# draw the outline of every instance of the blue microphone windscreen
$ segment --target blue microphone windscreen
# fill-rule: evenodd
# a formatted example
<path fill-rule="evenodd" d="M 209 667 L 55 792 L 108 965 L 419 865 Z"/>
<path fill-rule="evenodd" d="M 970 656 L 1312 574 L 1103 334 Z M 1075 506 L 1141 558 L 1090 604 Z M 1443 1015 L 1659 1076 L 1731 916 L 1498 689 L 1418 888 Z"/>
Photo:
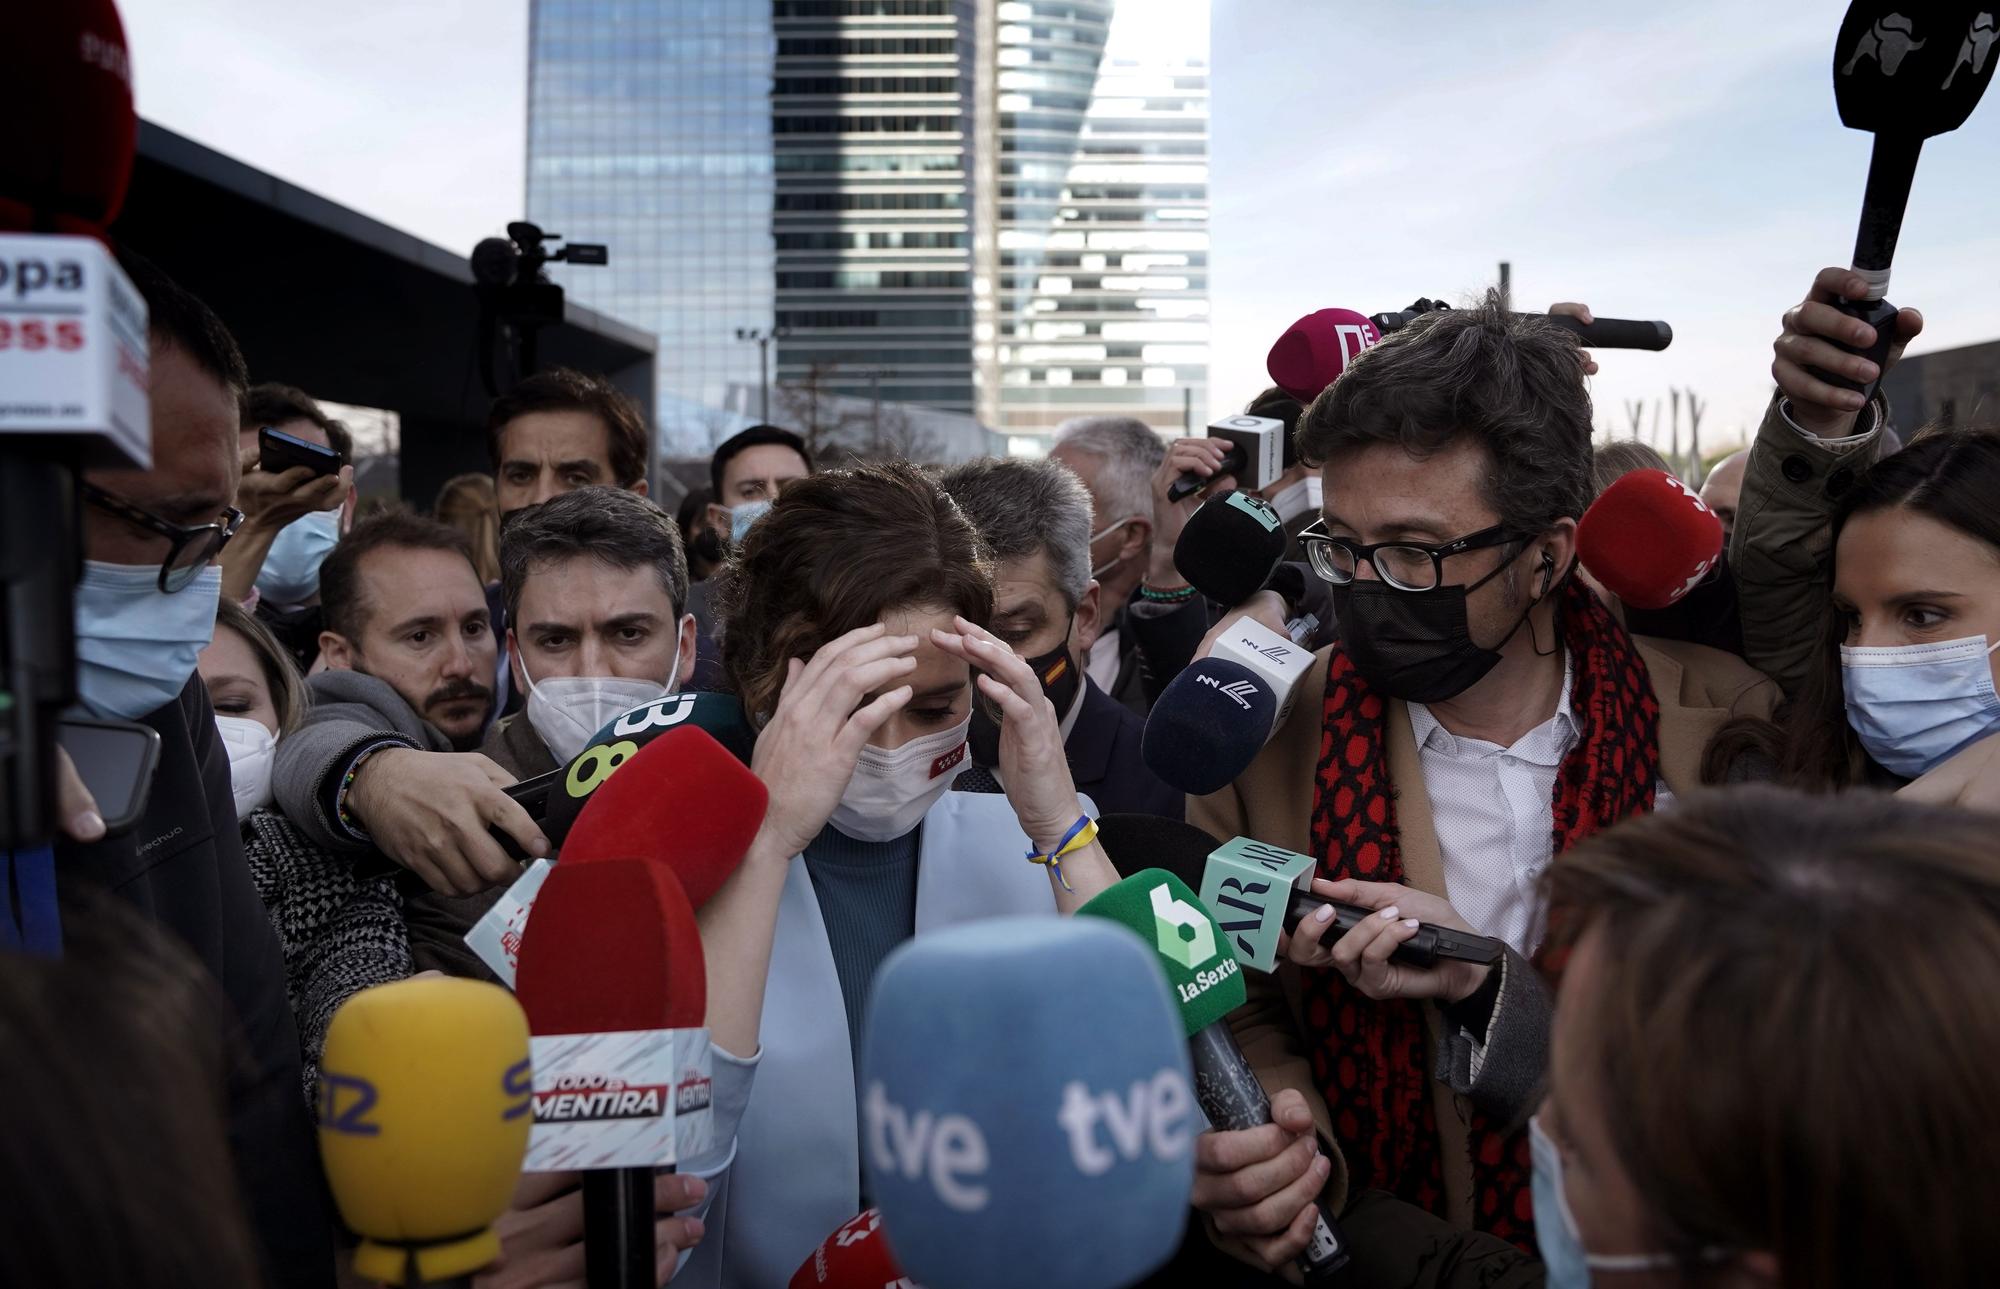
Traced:
<path fill-rule="evenodd" d="M 878 972 L 869 1004 L 860 1062 L 862 1158 L 867 1181 L 898 1263 L 914 1281 L 940 1289 L 1112 1289 L 1141 1279 L 1171 1256 L 1182 1238 L 1193 1181 L 1193 1141 L 1200 1128 L 1185 1037 L 1154 951 L 1123 926 L 1088 919 L 1012 916 L 927 933 L 892 952 Z"/>
<path fill-rule="evenodd" d="M 1269 737 L 1275 721 L 1279 699 L 1266 680 L 1240 664 L 1219 657 L 1196 660 L 1168 685 L 1150 711 L 1142 738 L 1142 759 L 1155 775 L 1174 788 L 1196 796 L 1212 793 L 1232 782 L 1246 770 Z"/>

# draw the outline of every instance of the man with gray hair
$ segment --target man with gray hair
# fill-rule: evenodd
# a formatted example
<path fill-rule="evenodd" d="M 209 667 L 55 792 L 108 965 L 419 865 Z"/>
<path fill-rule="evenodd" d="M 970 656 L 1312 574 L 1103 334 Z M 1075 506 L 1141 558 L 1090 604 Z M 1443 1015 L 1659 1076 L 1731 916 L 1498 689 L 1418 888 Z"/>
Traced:
<path fill-rule="evenodd" d="M 1099 582 L 1104 609 L 1100 631 L 1089 653 L 1085 669 L 1104 691 L 1142 717 L 1151 705 L 1139 648 L 1125 624 L 1127 606 L 1138 597 L 1148 570 L 1154 524 L 1153 476 L 1167 454 L 1164 439 L 1146 423 L 1133 417 L 1092 416 L 1072 419 L 1059 426 L 1050 458 L 1069 468 L 1084 485 L 1092 506 L 1088 550 L 1091 576 Z"/>
<path fill-rule="evenodd" d="M 1077 790 L 1090 796 L 1101 813 L 1141 813 L 1180 818 L 1185 799 L 1148 770 L 1140 755 L 1144 721 L 1106 694 L 1081 664 L 1100 632 L 1103 592 L 1092 571 L 1093 506 L 1090 495 L 1073 472 L 1054 461 L 985 458 L 951 468 L 940 475 L 940 484 L 978 529 L 995 561 L 995 600 L 991 631 L 1034 669 L 1057 713 Z M 961 790 L 1000 791 L 997 773 L 998 727 L 979 704 L 974 708 L 970 741 L 975 764 L 957 782 Z"/>

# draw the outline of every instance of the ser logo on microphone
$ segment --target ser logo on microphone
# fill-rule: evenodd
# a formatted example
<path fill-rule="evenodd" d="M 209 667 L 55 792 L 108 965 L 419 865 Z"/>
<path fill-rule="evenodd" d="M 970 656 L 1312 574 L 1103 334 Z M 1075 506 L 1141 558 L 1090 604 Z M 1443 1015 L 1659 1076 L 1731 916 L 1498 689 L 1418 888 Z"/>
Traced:
<path fill-rule="evenodd" d="M 1257 693 L 1257 687 L 1249 680 L 1240 680 L 1224 684 L 1212 676 L 1205 673 L 1197 673 L 1195 679 L 1200 683 L 1215 689 L 1233 700 L 1244 710 L 1249 710 L 1252 706 L 1248 697 Z"/>

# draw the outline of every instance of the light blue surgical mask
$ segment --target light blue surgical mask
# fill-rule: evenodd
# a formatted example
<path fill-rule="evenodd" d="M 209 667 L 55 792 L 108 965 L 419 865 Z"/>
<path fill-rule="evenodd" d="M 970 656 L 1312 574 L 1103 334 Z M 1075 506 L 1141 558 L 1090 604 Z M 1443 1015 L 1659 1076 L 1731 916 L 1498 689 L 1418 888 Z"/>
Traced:
<path fill-rule="evenodd" d="M 1584 1289 L 1591 1284 L 1591 1271 L 1628 1272 L 1670 1270 L 1676 1265 L 1673 1259 L 1666 1254 L 1592 1255 L 1585 1250 L 1566 1199 L 1560 1152 L 1541 1127 L 1538 1116 L 1529 1119 L 1532 1166 L 1531 1189 L 1537 1245 L 1546 1267 L 1546 1289 Z"/>
<path fill-rule="evenodd" d="M 255 580 L 256 589 L 275 606 L 287 607 L 304 603 L 318 593 L 320 567 L 339 541 L 340 510 L 336 509 L 308 514 L 288 524 L 278 533 Z"/>
<path fill-rule="evenodd" d="M 221 567 L 210 564 L 185 587 L 171 594 L 160 591 L 158 565 L 137 566 L 86 561 L 75 599 L 79 694 L 84 705 L 100 718 L 138 719 L 175 700 L 195 671 L 200 652 L 212 639 L 221 591 Z"/>
<path fill-rule="evenodd" d="M 1848 720 L 1869 756 L 1885 769 L 1906 779 L 1919 777 L 1978 739 L 2000 732 L 2000 698 L 1996 693 L 1989 656 L 2000 646 L 1982 635 L 1938 643 L 1881 647 L 1841 647 L 1842 680 Z"/>
<path fill-rule="evenodd" d="M 740 544 L 753 524 L 770 510 L 773 503 L 769 500 L 760 499 L 741 503 L 731 508 L 731 543 Z"/>

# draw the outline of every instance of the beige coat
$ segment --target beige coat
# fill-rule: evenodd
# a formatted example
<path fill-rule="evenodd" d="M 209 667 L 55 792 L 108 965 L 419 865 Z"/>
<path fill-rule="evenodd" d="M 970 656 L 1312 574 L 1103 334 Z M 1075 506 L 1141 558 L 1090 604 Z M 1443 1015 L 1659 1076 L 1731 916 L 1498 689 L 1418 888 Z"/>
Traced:
<path fill-rule="evenodd" d="M 1322 731 L 1327 651 L 1321 651 L 1288 720 L 1234 785 L 1206 797 L 1190 798 L 1188 820 L 1216 837 L 1246 836 L 1302 853 L 1311 853 L 1310 822 Z M 1698 788 L 1705 745 L 1720 726 L 1737 715 L 1769 716 L 1778 698 L 1776 686 L 1735 656 L 1702 646 L 1637 637 L 1660 707 L 1661 777 L 1677 796 Z M 1347 1167 L 1333 1141 L 1329 1117 L 1301 1040 L 1297 969 L 1282 965 L 1277 976 L 1248 973 L 1249 1001 L 1229 1018 L 1242 1050 L 1269 1094 L 1289 1087 L 1303 1093 L 1333 1167 L 1323 1195 L 1335 1213 L 1344 1205 L 1348 1187 Z M 1405 880 L 1416 889 L 1450 898 L 1406 705 L 1392 700 L 1385 718 L 1390 781 L 1398 787 L 1396 810 Z M 1446 1153 L 1447 1217 L 1463 1227 L 1471 1226 L 1473 1176 L 1468 1144 L 1469 1104 L 1440 1083 L 1432 1084 Z M 1438 1016 L 1428 1007 L 1432 1031 L 1428 1068 L 1434 1068 Z M 1229 1248 L 1229 1237 L 1216 1236 L 1217 1244 Z"/>

